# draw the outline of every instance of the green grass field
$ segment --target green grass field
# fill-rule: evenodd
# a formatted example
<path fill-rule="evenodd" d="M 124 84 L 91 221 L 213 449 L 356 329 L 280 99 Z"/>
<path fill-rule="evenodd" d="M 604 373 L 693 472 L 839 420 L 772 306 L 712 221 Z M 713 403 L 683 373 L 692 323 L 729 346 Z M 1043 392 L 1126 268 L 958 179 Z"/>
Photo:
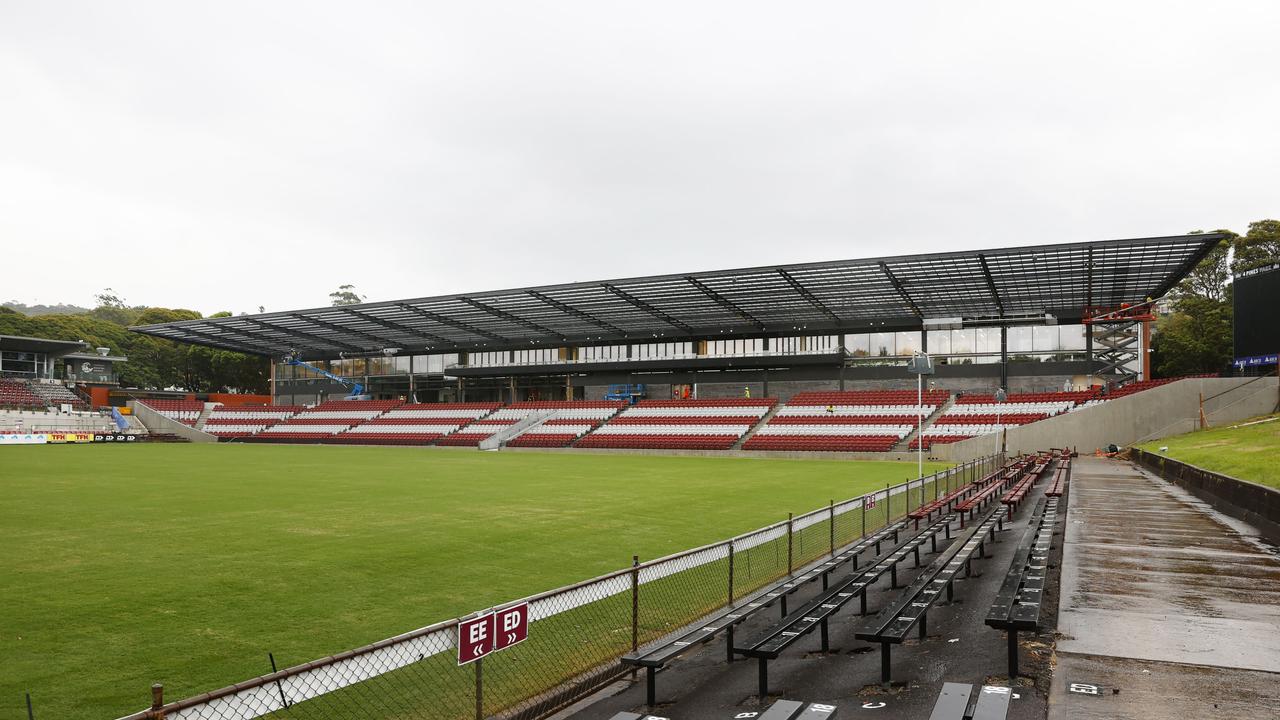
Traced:
<path fill-rule="evenodd" d="M 1266 418 L 1256 418 L 1229 427 L 1215 428 L 1167 438 L 1140 445 L 1144 450 L 1163 455 L 1179 461 L 1241 479 L 1280 488 L 1280 415 L 1271 415 L 1271 422 L 1255 422 Z M 1158 451 L 1161 446 L 1169 446 L 1166 452 Z"/>
<path fill-rule="evenodd" d="M 164 682 L 168 699 L 178 699 L 267 672 L 269 650 L 282 666 L 296 664 L 501 602 L 627 566 L 633 553 L 648 559 L 723 538 L 915 476 L 914 464 L 611 455 L 451 452 L 409 448 L 141 445 L 127 446 L 6 447 L 1 450 L 0 579 L 6 609 L 0 616 L 0 718 L 25 716 L 23 693 L 31 692 L 37 718 L 111 718 L 146 707 L 150 682 Z"/>

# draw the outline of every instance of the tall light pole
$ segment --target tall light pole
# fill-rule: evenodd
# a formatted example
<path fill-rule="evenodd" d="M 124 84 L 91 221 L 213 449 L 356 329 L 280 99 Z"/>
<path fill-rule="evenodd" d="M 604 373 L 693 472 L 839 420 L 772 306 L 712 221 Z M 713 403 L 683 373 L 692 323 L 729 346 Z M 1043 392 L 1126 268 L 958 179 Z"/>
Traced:
<path fill-rule="evenodd" d="M 1006 401 L 1007 397 L 1006 389 L 1002 388 L 998 388 L 994 396 L 997 403 L 997 421 L 996 444 L 996 454 L 998 455 L 1001 449 L 1002 444 L 1001 439 L 1003 435 L 1002 418 L 1002 404 Z"/>
<path fill-rule="evenodd" d="M 917 419 L 916 439 L 918 451 L 918 479 L 923 477 L 923 444 L 922 439 L 923 409 L 922 396 L 924 375 L 932 375 L 935 371 L 930 357 L 925 353 L 915 352 L 907 365 L 908 372 L 917 374 L 918 382 Z"/>

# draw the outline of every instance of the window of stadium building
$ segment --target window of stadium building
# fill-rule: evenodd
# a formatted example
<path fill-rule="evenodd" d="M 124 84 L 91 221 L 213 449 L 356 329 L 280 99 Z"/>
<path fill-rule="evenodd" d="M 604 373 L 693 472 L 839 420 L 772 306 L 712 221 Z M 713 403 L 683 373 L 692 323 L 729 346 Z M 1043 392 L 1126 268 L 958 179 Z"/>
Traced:
<path fill-rule="evenodd" d="M 676 343 L 656 343 L 636 345 L 633 348 L 633 359 L 658 358 L 667 358 L 687 356 L 693 355 L 693 342 L 678 342 Z"/>
<path fill-rule="evenodd" d="M 586 346 L 578 348 L 578 356 L 579 360 L 588 361 L 604 361 L 625 360 L 627 357 L 627 345 L 612 345 L 610 346 Z"/>
<path fill-rule="evenodd" d="M 19 376 L 45 376 L 47 372 L 47 361 L 44 353 L 34 353 L 11 351 L 1 351 L 0 356 L 0 374 Z"/>
<path fill-rule="evenodd" d="M 727 340 L 716 340 L 708 342 L 707 354 L 713 356 L 737 356 L 760 353 L 764 352 L 764 341 L 760 339 L 750 339 L 738 338 Z"/>
<path fill-rule="evenodd" d="M 1008 353 L 1020 360 L 1076 359 L 1085 347 L 1085 328 L 1080 325 L 1030 326 L 1012 327 L 1007 330 Z M 977 363 L 998 363 L 1001 350 L 1000 328 L 964 328 L 966 329 L 928 331 L 928 352 L 935 357 L 955 356 L 958 361 Z M 879 333 L 845 335 L 845 347 L 854 357 L 905 357 L 922 348 L 920 332 Z"/>

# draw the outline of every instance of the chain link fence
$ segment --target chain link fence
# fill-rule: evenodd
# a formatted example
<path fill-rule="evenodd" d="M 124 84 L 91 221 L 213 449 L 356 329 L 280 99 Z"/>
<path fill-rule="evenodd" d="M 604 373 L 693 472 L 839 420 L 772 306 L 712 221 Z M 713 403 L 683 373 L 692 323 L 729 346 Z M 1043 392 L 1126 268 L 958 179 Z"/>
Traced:
<path fill-rule="evenodd" d="M 495 607 L 494 611 L 529 602 L 529 627 L 527 640 L 465 665 L 457 664 L 459 624 L 474 615 L 445 621 L 350 651 L 266 675 L 203 695 L 165 704 L 160 686 L 153 686 L 153 707 L 120 720 L 215 720 L 355 718 L 457 720 L 536 720 L 633 671 L 617 662 L 622 655 L 696 622 L 699 618 L 835 552 L 917 508 L 999 468 L 1001 459 L 993 455 L 856 498 L 846 499 L 724 541 L 632 566 L 586 581 Z"/>

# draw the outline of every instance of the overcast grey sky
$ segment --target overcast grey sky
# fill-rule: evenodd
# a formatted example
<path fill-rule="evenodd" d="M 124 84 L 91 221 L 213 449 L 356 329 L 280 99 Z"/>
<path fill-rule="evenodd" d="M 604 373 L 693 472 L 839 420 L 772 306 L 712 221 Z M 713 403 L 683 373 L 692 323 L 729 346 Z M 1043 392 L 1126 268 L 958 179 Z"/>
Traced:
<path fill-rule="evenodd" d="M 111 285 L 131 303 L 239 312 L 319 306 L 338 284 L 353 283 L 373 300 L 645 274 L 917 252 L 1158 235 L 1224 226 L 1242 232 L 1249 221 L 1280 215 L 1280 2 L 1199 2 L 999 3 L 488 2 L 484 3 L 57 3 L 8 1 L 0 9 L 0 300 L 89 303 L 97 290 Z"/>

